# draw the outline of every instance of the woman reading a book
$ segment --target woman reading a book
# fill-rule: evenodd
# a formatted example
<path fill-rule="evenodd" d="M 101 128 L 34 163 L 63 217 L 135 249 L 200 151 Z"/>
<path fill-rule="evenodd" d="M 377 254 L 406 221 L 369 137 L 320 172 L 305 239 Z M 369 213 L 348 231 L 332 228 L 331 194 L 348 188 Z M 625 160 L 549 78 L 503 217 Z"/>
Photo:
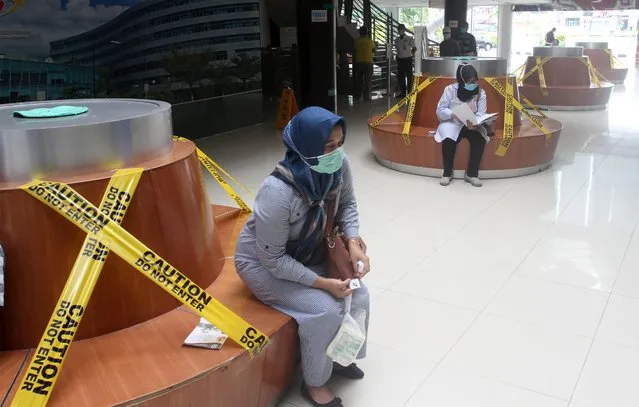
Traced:
<path fill-rule="evenodd" d="M 446 187 L 452 182 L 454 159 L 457 145 L 463 138 L 467 139 L 470 145 L 470 157 L 464 180 L 474 186 L 479 187 L 483 184 L 478 177 L 479 168 L 485 146 L 489 140 L 488 136 L 491 131 L 490 126 L 486 123 L 475 125 L 469 120 L 463 121 L 453 112 L 462 104 L 467 104 L 479 123 L 486 114 L 487 105 L 485 91 L 478 87 L 478 73 L 472 65 L 463 64 L 458 67 L 456 74 L 457 83 L 446 86 L 435 111 L 440 122 L 435 135 L 436 141 L 442 144 L 443 165 L 444 169 L 440 184 Z"/>
<path fill-rule="evenodd" d="M 337 207 L 335 222 L 347 238 L 351 260 L 354 265 L 360 262 L 361 268 L 353 272 L 354 277 L 361 278 L 370 270 L 369 261 L 359 235 L 359 218 L 353 185 L 351 169 L 343 151 L 346 126 L 343 118 L 319 107 L 308 107 L 293 117 L 284 130 L 282 136 L 286 151 L 285 157 L 261 186 L 255 199 L 254 210 L 239 237 L 235 255 L 235 264 L 241 278 L 260 301 L 294 318 L 298 322 L 303 373 L 302 396 L 313 406 L 341 407 L 343 403 L 325 386 L 333 373 L 352 379 L 361 379 L 365 375 L 355 364 L 345 367 L 335 364 L 327 356 L 327 348 L 340 328 L 344 314 L 344 298 L 352 293 L 352 310 L 366 310 L 365 327 L 368 328 L 369 295 L 365 286 L 352 290 L 349 280 L 327 278 L 324 266 L 324 239 L 327 220 L 326 207 Z M 365 344 L 357 358 L 363 358 L 366 352 Z"/>

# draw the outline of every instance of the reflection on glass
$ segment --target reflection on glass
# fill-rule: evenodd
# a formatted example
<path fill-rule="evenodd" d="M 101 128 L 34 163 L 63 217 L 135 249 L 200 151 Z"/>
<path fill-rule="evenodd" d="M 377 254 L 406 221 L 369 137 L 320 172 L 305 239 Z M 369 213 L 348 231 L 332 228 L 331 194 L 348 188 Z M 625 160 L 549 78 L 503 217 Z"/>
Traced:
<path fill-rule="evenodd" d="M 0 59 L 0 104 L 37 100 L 100 97 L 150 98 L 175 103 L 189 102 L 261 89 L 260 17 L 258 0 L 77 0 L 73 2 L 49 0 L 28 1 L 2 0 L 0 12 L 0 37 L 2 44 Z"/>

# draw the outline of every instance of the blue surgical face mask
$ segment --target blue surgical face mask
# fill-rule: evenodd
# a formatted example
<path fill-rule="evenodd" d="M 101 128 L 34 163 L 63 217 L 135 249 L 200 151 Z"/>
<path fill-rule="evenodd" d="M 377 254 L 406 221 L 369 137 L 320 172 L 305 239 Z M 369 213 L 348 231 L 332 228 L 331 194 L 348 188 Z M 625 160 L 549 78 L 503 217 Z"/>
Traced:
<path fill-rule="evenodd" d="M 463 27 L 461 28 L 460 29 L 461 33 L 467 33 L 468 29 Z"/>
<path fill-rule="evenodd" d="M 444 39 L 449 39 L 451 38 L 451 34 L 447 33 L 446 33 L 443 35 Z"/>
<path fill-rule="evenodd" d="M 477 89 L 478 85 L 477 83 L 472 83 L 474 84 L 464 84 L 464 88 L 468 91 L 472 91 L 471 92 Z"/>
<path fill-rule="evenodd" d="M 310 166 L 311 170 L 319 173 L 326 174 L 332 174 L 336 172 L 342 168 L 344 157 L 344 150 L 342 146 L 332 152 L 321 156 L 315 157 L 319 163 L 316 165 Z"/>

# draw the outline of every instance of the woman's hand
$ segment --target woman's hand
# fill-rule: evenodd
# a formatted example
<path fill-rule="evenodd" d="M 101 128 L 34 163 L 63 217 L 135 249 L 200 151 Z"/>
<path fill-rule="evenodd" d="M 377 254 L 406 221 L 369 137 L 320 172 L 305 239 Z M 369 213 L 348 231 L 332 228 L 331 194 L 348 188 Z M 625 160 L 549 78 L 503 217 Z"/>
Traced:
<path fill-rule="evenodd" d="M 478 126 L 475 125 L 469 120 L 466 121 L 466 126 L 467 128 L 472 130 L 476 130 Z"/>
<path fill-rule="evenodd" d="M 352 289 L 350 289 L 350 279 L 343 281 L 342 280 L 318 277 L 316 281 L 313 285 L 313 287 L 321 289 L 328 292 L 332 295 L 337 298 L 344 298 L 352 293 Z"/>
<path fill-rule="evenodd" d="M 349 242 L 349 250 L 352 264 L 357 278 L 362 279 L 370 270 L 370 260 L 364 251 L 366 251 L 365 246 L 363 248 L 362 242 L 358 239 L 350 239 Z M 364 266 L 361 272 L 359 270 L 358 262 L 362 262 Z"/>

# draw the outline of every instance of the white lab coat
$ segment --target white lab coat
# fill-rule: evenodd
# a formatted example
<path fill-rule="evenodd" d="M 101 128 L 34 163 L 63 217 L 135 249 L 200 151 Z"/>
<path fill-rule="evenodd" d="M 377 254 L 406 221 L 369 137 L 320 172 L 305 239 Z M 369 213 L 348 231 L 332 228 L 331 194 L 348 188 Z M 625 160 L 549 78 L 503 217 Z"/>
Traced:
<path fill-rule="evenodd" d="M 397 54 L 397 58 L 402 59 L 408 58 L 412 58 L 413 54 L 412 49 L 416 47 L 415 41 L 413 37 L 405 34 L 403 38 L 398 36 L 395 40 L 395 46 Z"/>
<path fill-rule="evenodd" d="M 456 83 L 446 87 L 438 103 L 436 110 L 436 114 L 440 122 L 435 135 L 435 139 L 439 144 L 448 137 L 456 142 L 464 125 L 460 121 L 452 119 L 452 108 L 466 102 L 470 106 L 472 112 L 478 117 L 485 115 L 487 110 L 486 93 L 481 88 L 479 94 L 474 96 L 470 101 L 464 102 L 460 101 L 457 96 L 458 84 Z M 488 131 L 486 127 L 480 126 L 478 130 L 486 140 L 488 138 Z"/>

